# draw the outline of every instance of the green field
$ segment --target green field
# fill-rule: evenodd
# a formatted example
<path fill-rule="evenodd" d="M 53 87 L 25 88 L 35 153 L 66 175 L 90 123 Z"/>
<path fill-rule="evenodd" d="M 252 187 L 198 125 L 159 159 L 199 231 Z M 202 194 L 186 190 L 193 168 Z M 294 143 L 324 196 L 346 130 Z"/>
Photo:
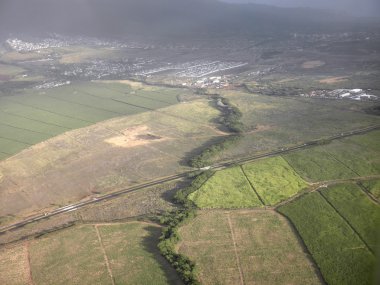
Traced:
<path fill-rule="evenodd" d="M 10 156 L 27 147 L 46 140 L 54 136 L 73 129 L 80 128 L 115 117 L 126 116 L 166 107 L 177 103 L 177 95 L 188 92 L 178 89 L 172 89 L 157 87 L 145 87 L 133 88 L 127 84 L 115 83 L 78 83 L 50 89 L 38 90 L 27 90 L 20 94 L 0 97 L 0 159 Z"/>
<path fill-rule="evenodd" d="M 162 230 L 156 225 L 139 222 L 132 222 L 123 224 L 83 225 L 53 233 L 41 238 L 37 239 L 30 243 L 30 267 L 34 284 L 112 284 L 112 278 L 115 284 L 139 284 L 143 285 L 158 284 L 182 284 L 176 273 L 160 255 L 156 246 Z M 14 265 L 18 266 L 27 260 L 20 257 Z M 145 274 L 148 267 L 150 274 Z"/>
<path fill-rule="evenodd" d="M 248 178 L 255 189 L 266 205 L 273 205 L 294 195 L 308 186 L 307 184 L 291 167 L 282 157 L 274 157 L 243 165 L 242 167 Z"/>
<path fill-rule="evenodd" d="M 188 223 L 180 228 L 179 232 L 181 240 L 178 246 L 179 252 L 188 256 L 196 263 L 199 281 L 205 285 L 216 284 L 220 285 L 251 284 L 266 284 L 270 285 L 283 284 L 321 284 L 316 274 L 313 266 L 294 235 L 291 228 L 285 219 L 272 211 L 256 210 L 237 210 L 229 211 L 215 210 L 213 211 L 199 211 L 196 217 Z"/>
<path fill-rule="evenodd" d="M 340 185 L 332 186 L 322 191 L 323 196 L 329 201 L 338 212 L 339 214 L 343 216 L 360 236 L 373 252 L 375 252 L 379 242 L 379 237 L 380 221 L 380 206 L 372 201 L 356 184 L 342 184 Z"/>
<path fill-rule="evenodd" d="M 279 211 L 287 216 L 295 226 L 316 262 L 328 284 L 372 284 L 374 276 L 375 257 L 349 225 L 323 197 L 320 193 L 316 192 L 303 196 L 299 199 L 279 208 Z"/>
<path fill-rule="evenodd" d="M 240 167 L 235 167 L 216 172 L 201 188 L 189 195 L 189 199 L 193 201 L 199 208 L 240 208 L 259 207 L 263 205 L 251 187 Z"/>
<path fill-rule="evenodd" d="M 330 143 L 331 144 L 316 147 L 302 151 L 289 154 L 284 157 L 300 175 L 306 179 L 314 182 L 350 178 L 357 176 L 363 176 L 378 175 L 380 172 L 380 144 L 379 146 L 380 134 L 379 130 L 363 135 L 355 136 Z"/>
<path fill-rule="evenodd" d="M 380 179 L 374 179 L 376 180 L 371 180 L 363 182 L 362 183 L 364 187 L 378 199 L 380 198 Z"/>

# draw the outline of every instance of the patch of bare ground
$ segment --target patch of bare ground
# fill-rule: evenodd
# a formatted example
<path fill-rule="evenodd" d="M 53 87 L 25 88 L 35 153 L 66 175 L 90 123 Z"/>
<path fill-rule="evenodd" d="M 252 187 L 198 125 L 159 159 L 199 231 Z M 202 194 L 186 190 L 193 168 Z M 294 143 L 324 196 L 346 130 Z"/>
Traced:
<path fill-rule="evenodd" d="M 312 61 L 307 61 L 303 63 L 302 64 L 302 68 L 307 69 L 311 69 L 323 66 L 326 64 L 324 61 L 316 60 Z"/>
<path fill-rule="evenodd" d="M 127 148 L 146 145 L 151 143 L 163 141 L 169 138 L 164 138 L 154 134 L 148 127 L 147 125 L 139 125 L 141 126 L 136 126 L 126 129 L 121 132 L 123 135 L 110 138 L 104 141 L 110 144 L 119 147 L 123 147 Z"/>
<path fill-rule="evenodd" d="M 328 84 L 334 84 L 344 82 L 348 80 L 348 78 L 344 76 L 340 76 L 342 77 L 330 77 L 320 80 L 319 79 L 319 83 Z"/>

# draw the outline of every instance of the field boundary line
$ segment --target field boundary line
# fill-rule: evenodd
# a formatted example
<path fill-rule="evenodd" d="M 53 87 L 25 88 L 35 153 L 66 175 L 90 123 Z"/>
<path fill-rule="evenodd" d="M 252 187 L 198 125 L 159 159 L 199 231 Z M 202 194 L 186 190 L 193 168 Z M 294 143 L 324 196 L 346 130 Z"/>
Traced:
<path fill-rule="evenodd" d="M 371 249 L 367 243 L 359 233 L 351 224 L 336 208 L 325 196 L 321 191 L 317 191 L 320 195 L 334 210 L 347 224 L 359 238 L 363 243 L 367 249 L 368 249 L 371 254 L 375 255 L 375 252 Z"/>
<path fill-rule="evenodd" d="M 107 269 L 109 275 L 111 279 L 112 285 L 115 285 L 114 277 L 113 276 L 110 266 L 108 258 L 106 254 L 106 253 L 102 240 L 98 227 L 98 225 L 95 225 L 94 227 L 96 231 L 97 237 L 99 241 L 103 254 Z"/>
<path fill-rule="evenodd" d="M 354 170 L 349 166 L 345 163 L 337 158 L 331 153 L 325 150 L 324 151 L 328 154 L 335 160 L 353 173 L 357 175 L 359 177 L 361 177 L 361 175 L 357 172 Z"/>
<path fill-rule="evenodd" d="M 379 205 L 379 201 L 364 185 L 360 182 L 362 181 L 358 181 L 356 184 L 361 190 L 368 197 L 374 202 L 378 205 Z"/>
<path fill-rule="evenodd" d="M 237 249 L 237 245 L 234 232 L 233 229 L 232 222 L 230 217 L 230 213 L 228 211 L 227 216 L 228 222 L 230 230 L 233 243 L 234 251 L 238 268 L 240 277 L 241 285 L 242 285 L 246 284 L 244 282 L 243 273 L 241 267 L 240 260 Z"/>
<path fill-rule="evenodd" d="M 28 240 L 25 244 L 26 249 L 26 253 L 28 269 L 28 276 L 29 282 L 31 285 L 35 285 L 34 281 L 33 280 L 32 272 L 31 268 L 30 253 L 30 252 L 29 248 L 30 244 Z"/>
<path fill-rule="evenodd" d="M 249 179 L 245 171 L 244 170 L 243 165 L 240 165 L 240 168 L 245 178 L 251 187 L 251 188 L 254 192 L 264 207 L 266 207 L 266 203 L 265 205 L 264 201 L 261 196 L 260 196 L 255 188 Z"/>
<path fill-rule="evenodd" d="M 319 280 L 322 284 L 327 285 L 327 283 L 322 274 L 317 262 L 316 262 L 314 258 L 298 230 L 294 223 L 284 214 L 276 210 L 275 209 L 276 214 L 285 219 L 286 223 L 289 225 L 290 229 L 294 235 L 298 242 L 301 247 L 305 253 L 307 258 L 310 262 Z"/>

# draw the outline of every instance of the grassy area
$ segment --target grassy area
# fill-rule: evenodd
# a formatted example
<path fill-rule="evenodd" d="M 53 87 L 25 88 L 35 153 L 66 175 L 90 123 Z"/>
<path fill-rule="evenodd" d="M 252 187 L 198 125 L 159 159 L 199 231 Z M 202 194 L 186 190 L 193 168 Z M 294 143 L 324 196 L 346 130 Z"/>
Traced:
<path fill-rule="evenodd" d="M 375 203 L 355 184 L 340 184 L 321 191 L 323 195 L 348 222 L 352 226 L 373 252 L 375 252 L 379 242 L 380 216 L 380 209 L 379 205 Z"/>
<path fill-rule="evenodd" d="M 179 278 L 174 270 L 160 254 L 157 248 L 158 239 L 161 233 L 161 229 L 154 225 L 139 223 L 126 223 L 128 224 L 99 226 L 99 230 L 110 265 L 111 270 L 116 284 L 137 284 L 146 285 L 155 284 L 159 285 L 170 284 L 182 284 Z"/>
<path fill-rule="evenodd" d="M 15 246 L 8 248 L 0 248 L 0 284 L 5 285 L 19 285 L 28 284 L 30 279 L 27 248 L 26 246 Z"/>
<path fill-rule="evenodd" d="M 179 229 L 181 241 L 178 247 L 179 252 L 188 256 L 196 262 L 199 278 L 202 284 L 241 284 L 241 275 L 245 284 L 320 284 L 312 265 L 294 235 L 285 219 L 273 212 L 267 211 L 240 210 L 236 211 L 199 211 L 195 219 Z"/>
<path fill-rule="evenodd" d="M 259 199 L 250 185 L 240 167 L 235 167 L 224 170 L 215 173 L 201 188 L 189 195 L 189 199 L 193 201 L 199 208 L 239 208 L 258 207 L 262 205 Z"/>
<path fill-rule="evenodd" d="M 34 282 L 38 284 L 111 284 L 111 280 L 108 275 L 101 246 L 98 240 L 94 226 L 80 226 L 61 231 L 36 240 L 30 245 L 30 254 L 31 268 Z"/>
<path fill-rule="evenodd" d="M 30 258 L 33 280 L 35 284 L 112 284 L 110 273 L 116 284 L 182 284 L 175 272 L 158 252 L 157 245 L 161 230 L 158 226 L 139 222 L 122 224 L 107 224 L 95 226 L 91 225 L 83 225 L 53 233 L 32 242 L 30 246 Z M 109 265 L 109 272 L 106 263 L 106 257 Z M 149 274 L 145 273 L 149 267 Z"/>
<path fill-rule="evenodd" d="M 374 179 L 376 180 L 371 180 L 363 182 L 362 183 L 364 187 L 378 199 L 380 199 L 380 179 Z"/>
<path fill-rule="evenodd" d="M 292 221 L 318 265 L 324 277 L 328 284 L 372 284 L 374 276 L 375 257 L 351 228 L 345 221 L 323 197 L 317 192 L 306 195 L 295 201 L 279 208 L 279 211 L 284 214 Z"/>
<path fill-rule="evenodd" d="M 357 176 L 363 176 L 376 175 L 380 173 L 380 148 L 378 142 L 380 138 L 380 131 L 376 131 L 363 135 L 350 137 L 342 140 L 332 142 L 331 144 L 316 147 L 302 151 L 289 154 L 284 157 L 300 175 L 306 179 L 314 182 L 330 180 L 351 178 Z"/>
<path fill-rule="evenodd" d="M 291 167 L 282 157 L 275 157 L 243 165 L 244 171 L 253 186 L 266 205 L 273 205 L 294 195 L 307 187 L 307 184 Z"/>
<path fill-rule="evenodd" d="M 372 106 L 374 103 L 366 102 L 358 102 L 351 100 L 332 100 L 312 99 L 291 97 L 265 96 L 235 91 L 220 91 L 221 96 L 228 98 L 233 106 L 237 106 L 242 113 L 243 130 L 245 131 L 244 137 L 237 145 L 225 152 L 222 156 L 216 159 L 227 159 L 235 157 L 243 157 L 248 155 L 277 149 L 296 144 L 301 144 L 305 142 L 338 134 L 342 132 L 380 123 L 380 117 L 366 114 L 364 110 Z"/>
<path fill-rule="evenodd" d="M 176 95 L 182 92 L 178 89 L 170 89 L 158 87 L 142 87 L 136 90 L 126 84 L 114 83 L 79 83 L 77 84 L 42 90 L 27 90 L 22 94 L 0 97 L 0 148 L 2 152 L 1 158 L 17 153 L 22 149 L 72 129 L 84 127 L 111 118 L 130 115 L 166 107 L 177 103 Z"/>
<path fill-rule="evenodd" d="M 295 152 L 284 156 L 284 159 L 305 179 L 312 182 L 324 181 L 338 179 L 346 179 L 351 178 L 357 176 L 353 171 L 346 166 L 339 162 L 326 152 L 325 152 L 323 147 L 317 147 L 297 152 Z"/>

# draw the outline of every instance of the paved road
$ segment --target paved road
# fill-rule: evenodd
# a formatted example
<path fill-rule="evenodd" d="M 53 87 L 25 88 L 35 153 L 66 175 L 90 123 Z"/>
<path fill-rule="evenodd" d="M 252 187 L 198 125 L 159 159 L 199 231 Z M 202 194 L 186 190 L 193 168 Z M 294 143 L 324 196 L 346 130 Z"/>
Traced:
<path fill-rule="evenodd" d="M 46 219 L 59 214 L 75 211 L 85 206 L 98 203 L 103 201 L 112 199 L 125 194 L 135 192 L 150 187 L 184 178 L 194 171 L 188 171 L 183 173 L 166 177 L 156 180 L 134 186 L 115 192 L 97 197 L 89 200 L 68 205 L 43 214 L 28 218 L 20 222 L 3 227 L 0 228 L 0 234 L 20 228 L 31 223 Z M 231 166 L 245 163 L 264 158 L 283 154 L 299 150 L 320 144 L 326 141 L 330 141 L 361 134 L 380 129 L 380 125 L 376 125 L 356 130 L 345 132 L 326 138 L 303 143 L 303 144 L 291 147 L 285 148 L 270 152 L 257 155 L 249 156 L 245 158 L 236 159 L 210 166 L 205 169 L 220 170 Z"/>

